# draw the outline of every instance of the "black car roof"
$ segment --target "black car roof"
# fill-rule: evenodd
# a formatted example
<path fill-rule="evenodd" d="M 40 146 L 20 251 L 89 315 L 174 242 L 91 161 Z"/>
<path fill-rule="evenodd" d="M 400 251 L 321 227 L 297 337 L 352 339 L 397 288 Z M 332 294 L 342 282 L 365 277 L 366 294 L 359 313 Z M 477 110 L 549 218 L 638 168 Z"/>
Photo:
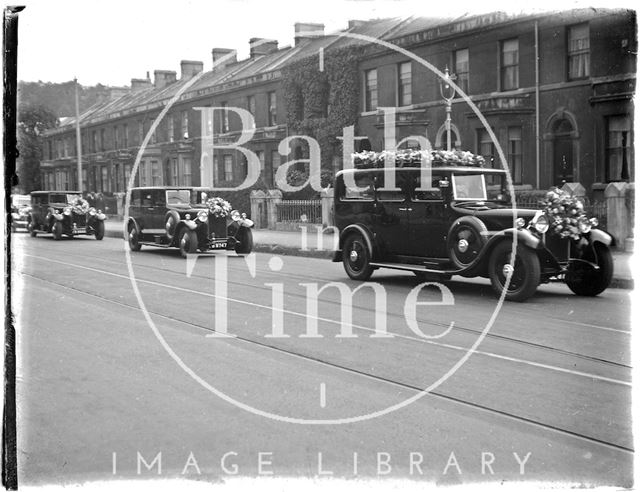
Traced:
<path fill-rule="evenodd" d="M 32 195 L 36 195 L 55 194 L 81 194 L 81 192 L 77 190 L 47 190 L 49 191 L 43 190 L 39 190 L 41 191 L 34 191 L 29 194 Z"/>

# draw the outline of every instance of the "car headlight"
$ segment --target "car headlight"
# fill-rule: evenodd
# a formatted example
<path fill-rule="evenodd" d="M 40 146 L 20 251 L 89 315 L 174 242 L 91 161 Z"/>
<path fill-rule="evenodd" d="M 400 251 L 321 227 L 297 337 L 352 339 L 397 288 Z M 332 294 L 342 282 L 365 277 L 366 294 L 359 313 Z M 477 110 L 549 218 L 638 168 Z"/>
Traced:
<path fill-rule="evenodd" d="M 198 212 L 197 219 L 201 222 L 206 223 L 208 220 L 208 212 L 204 210 L 202 210 Z"/>
<path fill-rule="evenodd" d="M 547 232 L 549 228 L 549 222 L 545 214 L 541 213 L 536 217 L 534 219 L 534 224 L 533 224 L 535 228 L 538 233 L 543 234 Z"/>
<path fill-rule="evenodd" d="M 578 228 L 581 233 L 585 234 L 591 231 L 592 225 L 590 221 L 584 217 L 583 217 L 579 219 L 578 220 Z"/>
<path fill-rule="evenodd" d="M 71 207 L 65 207 L 63 211 L 63 214 L 68 216 L 71 215 L 72 209 Z"/>
<path fill-rule="evenodd" d="M 96 215 L 97 212 L 95 208 L 94 207 L 90 207 L 88 211 L 89 215 L 93 216 Z"/>
<path fill-rule="evenodd" d="M 515 224 L 518 229 L 522 229 L 525 225 L 525 220 L 522 218 L 517 218 L 515 222 Z"/>
<path fill-rule="evenodd" d="M 240 221 L 242 218 L 241 214 L 236 210 L 232 210 L 230 214 L 231 219 L 235 221 Z"/>

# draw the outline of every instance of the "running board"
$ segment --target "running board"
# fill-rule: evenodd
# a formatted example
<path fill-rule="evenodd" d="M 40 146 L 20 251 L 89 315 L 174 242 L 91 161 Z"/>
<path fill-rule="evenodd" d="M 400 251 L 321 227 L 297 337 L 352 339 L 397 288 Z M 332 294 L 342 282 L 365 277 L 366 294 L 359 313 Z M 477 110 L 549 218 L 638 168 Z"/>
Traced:
<path fill-rule="evenodd" d="M 144 242 L 140 241 L 139 243 L 140 245 L 151 246 L 159 247 L 164 248 L 168 248 L 172 247 L 171 245 L 167 244 L 162 244 L 154 242 Z"/>
<path fill-rule="evenodd" d="M 409 271 L 449 275 L 454 275 L 459 273 L 463 270 L 458 269 L 454 270 L 445 270 L 428 268 L 424 266 L 420 265 L 414 265 L 399 263 L 393 263 L 371 262 L 370 265 L 374 267 L 378 267 Z"/>

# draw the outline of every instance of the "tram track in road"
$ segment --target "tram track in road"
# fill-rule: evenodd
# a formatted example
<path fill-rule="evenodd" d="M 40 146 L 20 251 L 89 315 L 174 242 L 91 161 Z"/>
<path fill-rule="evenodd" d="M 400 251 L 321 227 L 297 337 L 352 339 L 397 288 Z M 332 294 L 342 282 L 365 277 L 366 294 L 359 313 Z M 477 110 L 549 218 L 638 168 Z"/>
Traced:
<path fill-rule="evenodd" d="M 626 370 L 632 370 L 632 365 L 621 362 L 548 345 L 505 335 L 490 331 L 485 335 L 486 339 L 511 343 L 527 348 L 543 351 L 562 356 L 573 357 L 589 362 L 602 364 Z M 158 271 L 174 275 L 184 276 L 184 272 L 179 272 L 173 269 L 161 267 L 157 265 L 135 264 L 134 268 L 143 268 L 149 271 Z M 465 333 L 478 337 L 483 331 L 455 323 L 451 331 Z M 278 274 L 278 276 L 298 278 L 308 280 L 308 277 L 282 272 L 274 272 L 268 269 L 256 269 L 256 273 L 273 274 Z M 108 259 L 101 256 L 85 254 L 74 255 L 93 260 L 99 260 L 122 267 L 122 263 L 115 260 Z M 419 323 L 444 329 L 448 329 L 451 324 L 432 320 L 418 319 Z M 324 297 L 321 302 L 329 306 L 341 307 L 341 303 Z M 289 292 L 286 294 L 292 298 L 297 298 L 303 301 L 307 300 L 303 293 Z M 211 277 L 193 272 L 190 278 L 212 281 Z M 228 279 L 227 283 L 246 289 L 246 283 Z M 403 321 L 403 315 L 396 313 L 387 313 L 388 318 Z M 425 342 L 427 340 L 395 333 L 394 335 L 421 342 Z M 262 285 L 251 284 L 251 287 L 258 290 L 269 291 L 269 287 Z M 354 305 L 354 309 L 369 310 L 369 307 Z M 335 281 L 335 279 L 321 277 L 316 280 L 324 280 L 328 282 Z M 590 325 L 592 329 L 607 328 L 594 325 Z M 621 332 L 621 336 L 627 336 L 630 332 Z M 173 284 L 164 286 L 168 288 L 174 288 Z M 53 261 L 59 261 L 51 258 L 40 257 Z M 116 274 L 129 279 L 128 275 Z M 115 274 L 113 272 L 104 271 L 103 273 Z M 74 265 L 82 269 L 84 265 Z M 461 349 L 457 345 L 454 349 Z M 38 256 L 25 253 L 29 256 Z M 497 357 L 499 354 L 490 354 Z M 233 301 L 240 301 L 235 299 L 229 299 Z M 568 324 L 576 324 L 575 321 Z M 137 279 L 144 282 L 144 279 Z M 485 353 L 479 350 L 478 353 Z"/>
<path fill-rule="evenodd" d="M 535 361 L 496 353 L 483 350 L 475 350 L 473 354 L 557 372 L 599 380 L 610 383 L 630 387 L 632 382 L 602 376 L 598 374 L 583 372 L 549 364 L 540 363 Z M 462 352 L 468 351 L 468 347 L 402 334 L 388 330 L 389 334 L 401 339 Z M 191 289 L 167 284 L 153 280 L 137 278 L 136 282 L 181 292 L 213 298 L 221 297 L 201 290 Z M 127 275 L 108 271 L 82 265 L 78 265 L 50 258 L 31 255 L 27 255 L 34 258 L 41 259 L 64 265 L 108 275 L 120 278 L 128 282 L 132 279 Z M 631 367 L 581 354 L 580 358 L 596 364 L 627 369 Z M 248 306 L 269 310 L 273 310 L 272 306 L 257 303 L 250 301 L 228 297 L 228 301 Z M 319 317 L 315 317 L 319 321 L 337 325 L 341 325 L 341 320 Z M 290 310 L 284 310 L 284 314 L 307 318 L 308 314 Z M 374 333 L 375 329 L 364 326 L 353 324 L 353 329 Z M 544 349 L 558 355 L 574 356 L 557 351 L 554 347 L 543 346 Z"/>
<path fill-rule="evenodd" d="M 634 453 L 634 449 L 630 447 L 569 429 L 517 414 L 450 395 L 438 390 L 433 390 L 428 394 L 436 398 L 490 415 L 506 419 L 517 424 L 529 426 L 589 443 L 594 444 L 625 453 Z M 343 363 L 326 360 L 322 358 L 239 335 L 226 339 L 236 341 L 258 348 L 309 362 L 381 383 L 417 392 L 423 392 L 424 388 L 391 378 L 385 377 L 347 366 Z M 130 304 L 98 294 L 87 292 L 81 289 L 25 272 L 20 273 L 31 279 L 86 296 L 99 301 L 142 313 L 140 306 Z M 178 323 L 210 333 L 215 332 L 212 328 L 147 309 L 149 315 L 174 323 Z"/>

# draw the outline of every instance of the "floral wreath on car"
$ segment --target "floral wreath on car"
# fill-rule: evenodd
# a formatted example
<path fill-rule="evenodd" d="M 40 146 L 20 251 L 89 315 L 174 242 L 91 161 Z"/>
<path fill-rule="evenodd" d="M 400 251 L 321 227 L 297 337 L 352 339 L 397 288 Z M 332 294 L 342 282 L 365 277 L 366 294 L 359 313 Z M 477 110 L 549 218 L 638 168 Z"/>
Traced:
<path fill-rule="evenodd" d="M 232 209 L 231 204 L 227 201 L 219 197 L 214 197 L 208 199 L 205 203 L 208 208 L 213 215 L 217 218 L 225 218 L 230 214 Z"/>
<path fill-rule="evenodd" d="M 74 213 L 79 214 L 85 214 L 89 212 L 90 206 L 88 201 L 80 197 L 74 199 L 70 204 Z"/>
<path fill-rule="evenodd" d="M 584 205 L 581 200 L 558 188 L 554 188 L 546 193 L 543 203 L 544 211 L 549 219 L 550 225 L 550 230 L 558 234 L 563 238 L 569 237 L 575 240 L 580 240 L 580 234 L 588 232 L 590 228 L 598 225 L 598 220 L 594 217 L 589 218 L 584 211 Z"/>
<path fill-rule="evenodd" d="M 485 163 L 484 157 L 467 151 L 455 150 L 430 150 L 432 151 L 404 149 L 406 150 L 390 151 L 385 150 L 380 152 L 366 151 L 352 154 L 353 161 L 355 168 L 359 169 L 374 168 L 380 168 L 385 167 L 386 160 L 392 160 L 397 167 L 412 166 L 421 166 L 424 161 L 431 159 L 431 166 L 452 166 L 475 167 L 483 167 Z"/>

